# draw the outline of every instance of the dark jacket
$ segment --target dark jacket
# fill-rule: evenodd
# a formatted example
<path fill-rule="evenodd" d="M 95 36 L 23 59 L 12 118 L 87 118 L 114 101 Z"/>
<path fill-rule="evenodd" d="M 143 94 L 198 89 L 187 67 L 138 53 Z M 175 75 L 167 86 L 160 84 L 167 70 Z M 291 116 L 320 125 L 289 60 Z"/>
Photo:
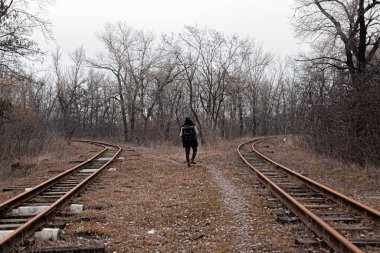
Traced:
<path fill-rule="evenodd" d="M 194 124 L 190 119 L 186 119 L 184 124 L 182 125 L 180 135 L 181 138 L 183 143 L 183 147 L 186 147 L 184 146 L 189 145 L 193 147 L 197 147 L 198 145 L 197 137 L 198 131 Z M 191 129 L 193 134 L 191 138 L 190 139 L 186 139 L 186 136 L 184 136 L 184 132 L 189 131 L 189 129 Z"/>

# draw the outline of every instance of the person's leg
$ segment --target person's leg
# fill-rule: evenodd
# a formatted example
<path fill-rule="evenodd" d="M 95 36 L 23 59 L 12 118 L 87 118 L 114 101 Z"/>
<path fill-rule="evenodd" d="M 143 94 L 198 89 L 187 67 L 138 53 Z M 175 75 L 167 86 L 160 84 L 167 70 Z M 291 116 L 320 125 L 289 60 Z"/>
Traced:
<path fill-rule="evenodd" d="M 190 155 L 190 145 L 188 144 L 186 145 L 185 146 L 185 150 L 186 160 L 189 167 L 190 165 L 190 157 L 189 159 Z"/>
<path fill-rule="evenodd" d="M 194 162 L 197 152 L 197 147 L 196 146 L 192 146 L 193 151 L 192 156 L 191 163 L 196 164 L 195 160 Z"/>

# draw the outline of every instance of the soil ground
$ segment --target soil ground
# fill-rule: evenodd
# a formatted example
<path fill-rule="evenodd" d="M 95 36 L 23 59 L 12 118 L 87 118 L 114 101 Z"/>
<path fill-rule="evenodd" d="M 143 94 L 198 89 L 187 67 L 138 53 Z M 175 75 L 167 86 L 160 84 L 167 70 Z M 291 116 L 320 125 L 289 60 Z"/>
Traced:
<path fill-rule="evenodd" d="M 188 168 L 184 161 L 184 151 L 181 146 L 161 145 L 154 147 L 145 147 L 130 145 L 122 145 L 124 161 L 115 162 L 112 166 L 117 171 L 105 171 L 97 181 L 72 203 L 85 204 L 85 211 L 80 214 L 56 217 L 53 222 L 64 221 L 67 225 L 57 242 L 45 242 L 37 241 L 34 247 L 61 247 L 66 246 L 105 245 L 108 252 L 314 252 L 304 246 L 298 246 L 294 243 L 296 238 L 312 236 L 303 229 L 302 225 L 277 224 L 275 214 L 280 208 L 273 207 L 272 196 L 257 183 L 257 179 L 241 161 L 236 151 L 237 147 L 244 139 L 234 141 L 218 143 L 212 147 L 200 146 L 196 164 Z M 268 154 L 274 151 L 287 152 L 289 148 L 295 153 L 297 149 L 293 142 L 288 148 L 280 139 L 263 147 Z M 78 159 L 79 152 L 90 157 L 92 147 L 75 144 L 68 149 L 74 148 L 72 160 Z M 307 155 L 304 150 L 298 150 L 300 156 Z M 27 182 L 30 175 L 22 179 Z M 4 194 L 0 194 L 0 198 L 5 198 Z M 12 182 L 19 184 L 19 179 Z M 368 195 L 366 190 L 364 195 Z"/>

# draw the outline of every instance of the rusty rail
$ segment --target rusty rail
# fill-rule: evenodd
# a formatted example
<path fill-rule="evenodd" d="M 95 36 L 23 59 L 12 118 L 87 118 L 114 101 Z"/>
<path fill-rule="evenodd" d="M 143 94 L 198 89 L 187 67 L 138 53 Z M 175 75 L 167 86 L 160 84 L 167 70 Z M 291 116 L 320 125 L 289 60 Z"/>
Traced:
<path fill-rule="evenodd" d="M 267 138 L 259 138 L 241 144 L 237 149 L 237 151 L 241 158 L 247 166 L 255 172 L 260 179 L 286 207 L 299 217 L 300 220 L 316 234 L 323 239 L 324 242 L 337 252 L 353 252 L 357 253 L 364 252 L 345 237 L 294 198 L 257 169 L 244 157 L 240 150 L 246 144 L 253 143 L 251 147 L 253 152 L 254 152 L 266 161 L 274 165 L 278 168 L 285 171 L 306 183 L 314 188 L 316 188 L 324 193 L 327 193 L 329 197 L 333 196 L 334 199 L 338 199 L 376 220 L 379 220 L 380 214 L 378 211 L 348 197 L 340 193 L 320 184 L 275 162 L 257 151 L 254 144 L 256 144 L 266 139 Z"/>
<path fill-rule="evenodd" d="M 332 189 L 317 182 L 298 173 L 274 161 L 260 153 L 254 146 L 265 139 L 260 139 L 252 145 L 252 150 L 261 157 L 272 164 L 286 172 L 293 175 L 304 182 L 307 183 L 317 190 L 322 192 L 327 195 L 335 199 L 337 199 L 345 203 L 356 210 L 378 221 L 380 220 L 380 212 L 375 209 L 365 205 L 343 194 Z M 273 138 L 272 136 L 268 138 Z"/>
<path fill-rule="evenodd" d="M 118 149 L 117 150 L 113 157 L 96 171 L 56 201 L 46 209 L 29 220 L 0 241 L 0 253 L 6 253 L 10 252 L 21 242 L 26 238 L 34 233 L 35 230 L 43 226 L 47 222 L 50 215 L 52 214 L 58 209 L 64 206 L 70 199 L 81 191 L 87 184 L 91 182 L 120 154 L 121 150 L 120 146 L 91 141 L 84 141 L 80 140 L 80 142 L 86 142 L 91 144 L 103 146 L 103 150 L 98 153 L 86 161 L 42 183 L 28 191 L 18 195 L 11 199 L 0 204 L 0 216 L 12 209 L 14 207 L 29 200 L 63 179 L 82 168 L 106 152 L 110 147 Z"/>

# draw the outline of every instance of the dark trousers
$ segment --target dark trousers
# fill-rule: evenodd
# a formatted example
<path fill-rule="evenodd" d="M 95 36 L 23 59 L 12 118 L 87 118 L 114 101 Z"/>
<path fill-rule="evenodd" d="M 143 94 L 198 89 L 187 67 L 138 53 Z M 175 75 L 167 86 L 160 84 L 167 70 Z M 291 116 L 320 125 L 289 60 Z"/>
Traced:
<path fill-rule="evenodd" d="M 189 162 L 190 162 L 190 149 L 191 147 L 193 151 L 192 156 L 192 160 L 194 160 L 196 156 L 197 150 L 197 146 L 189 144 L 186 144 L 184 145 L 185 147 L 186 161 Z"/>

